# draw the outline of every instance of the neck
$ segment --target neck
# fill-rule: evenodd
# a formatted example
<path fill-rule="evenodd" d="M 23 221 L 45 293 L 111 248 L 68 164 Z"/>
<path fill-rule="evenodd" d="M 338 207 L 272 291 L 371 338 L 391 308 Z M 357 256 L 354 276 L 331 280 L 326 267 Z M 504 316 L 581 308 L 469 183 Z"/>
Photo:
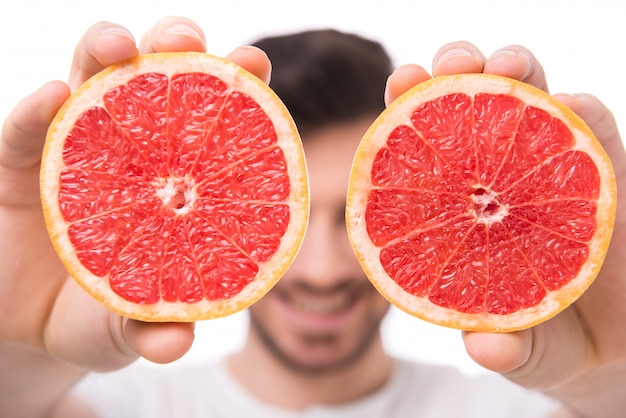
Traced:
<path fill-rule="evenodd" d="M 233 355 L 229 360 L 229 367 L 236 380 L 260 400 L 282 408 L 301 410 L 313 404 L 342 404 L 360 399 L 380 389 L 389 380 L 392 370 L 392 358 L 384 351 L 380 331 L 365 351 L 353 362 L 340 369 L 320 374 L 309 374 L 297 371 L 284 364 L 272 354 L 252 330 L 241 352 Z"/>

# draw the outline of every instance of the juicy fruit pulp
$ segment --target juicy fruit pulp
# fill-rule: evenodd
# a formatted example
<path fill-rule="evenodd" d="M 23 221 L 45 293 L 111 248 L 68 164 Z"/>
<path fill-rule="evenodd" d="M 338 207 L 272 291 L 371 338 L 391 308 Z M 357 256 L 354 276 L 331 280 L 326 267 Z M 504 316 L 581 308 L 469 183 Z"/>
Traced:
<path fill-rule="evenodd" d="M 530 309 L 526 319 L 516 318 L 511 326 L 517 329 L 522 321 L 536 321 L 537 308 L 554 311 L 553 307 L 541 306 L 548 294 L 557 292 L 586 271 L 598 223 L 598 204 L 603 186 L 598 168 L 586 149 L 581 149 L 572 131 L 560 118 L 507 92 L 452 92 L 433 96 L 407 111 L 406 122 L 390 128 L 371 162 L 371 183 L 362 203 L 365 207 L 362 219 L 368 238 L 379 252 L 377 256 L 383 272 L 406 294 L 445 309 L 438 313 L 423 313 L 418 307 L 416 314 L 447 325 L 465 328 L 481 328 L 488 315 L 503 317 Z M 384 278 L 374 283 L 389 297 Z M 497 328 L 507 328 L 507 319 L 499 318 Z M 612 223 L 611 216 L 599 221 Z"/>
<path fill-rule="evenodd" d="M 156 308 L 147 319 L 187 319 L 184 305 L 236 299 L 245 288 L 259 278 L 260 269 L 279 253 L 278 266 L 263 279 L 270 286 L 295 254 L 293 249 L 279 251 L 295 211 L 306 211 L 306 195 L 299 189 L 300 202 L 294 206 L 290 164 L 301 165 L 301 161 L 290 162 L 273 121 L 255 99 L 216 76 L 197 71 L 168 74 L 157 70 L 130 76 L 128 80 L 105 91 L 101 98 L 102 102 L 84 109 L 69 128 L 62 147 L 62 161 L 58 177 L 58 205 L 68 238 L 79 264 L 122 299 L 132 305 L 175 304 L 178 317 L 172 318 L 165 308 Z M 221 316 L 221 312 L 209 309 L 205 316 Z M 298 247 L 298 238 L 289 244 Z"/>
<path fill-rule="evenodd" d="M 68 233 L 82 263 L 94 274 L 108 277 L 112 289 L 122 297 L 137 303 L 154 303 L 159 300 L 193 302 L 203 298 L 216 299 L 232 297 L 256 276 L 258 263 L 265 261 L 275 253 L 289 219 L 289 209 L 285 202 L 290 195 L 284 155 L 276 144 L 276 136 L 271 123 L 258 106 L 243 94 L 228 94 L 227 86 L 214 77 L 203 74 L 186 74 L 169 79 L 161 74 L 147 74 L 132 79 L 128 84 L 107 92 L 104 97 L 104 108 L 95 107 L 82 114 L 66 140 L 64 160 L 67 167 L 61 173 L 59 198 L 64 219 L 70 224 Z M 196 104 L 207 101 L 202 113 L 191 115 L 187 104 Z M 242 116 L 256 121 L 252 123 L 240 121 Z M 255 219 L 266 219 L 261 229 Z"/>
<path fill-rule="evenodd" d="M 548 290 L 556 290 L 576 275 L 588 255 L 587 244 L 595 229 L 595 200 L 598 196 L 599 178 L 596 167 L 586 154 L 569 150 L 573 144 L 572 135 L 560 122 L 538 109 L 523 106 L 521 102 L 508 97 L 487 94 L 477 95 L 473 102 L 466 94 L 453 94 L 428 103 L 411 114 L 412 129 L 398 128 L 389 139 L 388 148 L 380 152 L 374 163 L 374 189 L 370 194 L 366 215 L 369 234 L 376 245 L 385 247 L 381 253 L 381 262 L 400 286 L 411 293 L 429 297 L 434 303 L 466 312 L 510 313 L 540 303 Z M 447 166 L 433 185 L 426 177 L 444 162 Z M 454 108 L 455 121 L 441 121 L 446 114 L 442 109 Z M 397 194 L 397 180 L 410 181 L 411 186 Z M 388 222 L 403 226 L 403 231 L 389 229 Z M 430 148 L 419 138 L 429 138 Z M 445 142 L 458 141 L 460 147 Z"/>

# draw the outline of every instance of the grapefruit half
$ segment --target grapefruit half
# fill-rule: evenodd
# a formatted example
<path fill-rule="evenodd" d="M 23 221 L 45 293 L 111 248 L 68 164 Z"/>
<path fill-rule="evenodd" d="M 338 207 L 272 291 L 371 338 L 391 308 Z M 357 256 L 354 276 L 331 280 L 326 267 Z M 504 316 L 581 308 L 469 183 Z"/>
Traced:
<path fill-rule="evenodd" d="M 616 188 L 613 170 L 609 159 L 591 131 L 577 115 L 543 91 L 515 80 L 492 75 L 467 74 L 437 77 L 414 87 L 390 105 L 365 134 L 354 159 L 347 200 L 346 220 L 352 246 L 372 283 L 392 303 L 408 313 L 440 325 L 466 330 L 499 332 L 528 328 L 552 317 L 575 301 L 591 284 L 601 267 L 612 233 L 616 203 Z"/>
<path fill-rule="evenodd" d="M 263 296 L 281 276 L 295 256 L 302 241 L 308 218 L 308 186 L 302 146 L 295 126 L 283 103 L 262 81 L 231 62 L 203 53 L 163 53 L 142 56 L 110 67 L 91 78 L 74 93 L 57 114 L 48 131 L 41 167 L 41 192 L 46 224 L 53 244 L 71 276 L 94 297 L 115 312 L 144 321 L 190 321 L 224 316 L 245 308 Z"/>

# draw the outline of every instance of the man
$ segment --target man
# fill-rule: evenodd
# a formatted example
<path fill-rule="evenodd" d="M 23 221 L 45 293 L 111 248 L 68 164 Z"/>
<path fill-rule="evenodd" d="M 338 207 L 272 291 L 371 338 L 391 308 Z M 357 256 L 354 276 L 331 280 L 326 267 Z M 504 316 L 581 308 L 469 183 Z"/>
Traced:
<path fill-rule="evenodd" d="M 157 362 L 173 361 L 187 350 L 194 336 L 191 324 L 147 324 L 116 317 L 90 299 L 66 275 L 48 243 L 41 216 L 35 181 L 43 133 L 52 115 L 70 91 L 60 82 L 49 84 L 20 104 L 6 122 L 0 143 L 2 252 L 6 268 L 0 279 L 0 301 L 6 314 L 0 325 L 0 372 L 7 377 L 0 385 L 0 413 L 4 416 L 106 416 L 286 416 L 477 416 L 550 416 L 553 406 L 540 397 L 517 388 L 496 376 L 485 381 L 469 381 L 453 371 L 410 364 L 390 358 L 383 350 L 379 325 L 389 306 L 366 281 L 349 247 L 343 222 L 345 191 L 351 158 L 362 134 L 384 104 L 379 100 L 391 66 L 379 45 L 333 32 L 315 32 L 284 40 L 263 40 L 257 44 L 269 54 L 274 66 L 272 85 L 287 104 L 302 132 L 311 183 L 311 220 L 303 248 L 287 274 L 270 293 L 250 309 L 250 333 L 244 348 L 223 363 L 170 374 L 139 375 L 124 370 L 117 376 L 91 375 L 72 392 L 70 388 L 90 370 L 120 370 L 140 355 Z M 469 354 L 484 366 L 527 388 L 539 389 L 562 402 L 561 416 L 618 416 L 624 403 L 620 389 L 626 381 L 624 335 L 619 318 L 626 313 L 623 302 L 626 284 L 620 279 L 625 248 L 623 217 L 619 212 L 616 233 L 601 277 L 575 306 L 544 325 L 520 333 L 492 335 L 468 332 L 464 337 Z M 510 47 L 486 59 L 473 45 L 461 42 L 445 46 L 435 57 L 433 73 L 491 72 L 514 77 L 545 88 L 545 77 L 535 58 L 522 47 Z M 138 54 L 130 33 L 117 26 L 101 22 L 89 30 L 78 46 L 69 85 L 75 87 L 104 65 Z M 625 152 L 609 111 L 593 97 L 559 96 L 589 123 L 611 156 L 622 182 Z M 171 18 L 159 22 L 141 41 L 139 51 L 205 50 L 201 29 L 187 19 Z M 430 76 L 420 66 L 404 66 L 390 75 L 385 96 L 389 102 L 408 88 Z M 269 80 L 269 62 L 258 49 L 240 48 L 227 57 L 265 80 Z M 312 64 L 303 57 L 345 41 L 340 53 L 316 56 Z M 327 89 L 342 74 L 350 76 Z M 351 64 L 349 51 L 361 57 Z M 286 51 L 283 42 L 294 45 L 294 51 Z M 325 106 L 306 107 L 320 100 Z M 325 36 L 333 40 L 311 42 Z M 378 57 L 364 65 L 364 58 Z"/>

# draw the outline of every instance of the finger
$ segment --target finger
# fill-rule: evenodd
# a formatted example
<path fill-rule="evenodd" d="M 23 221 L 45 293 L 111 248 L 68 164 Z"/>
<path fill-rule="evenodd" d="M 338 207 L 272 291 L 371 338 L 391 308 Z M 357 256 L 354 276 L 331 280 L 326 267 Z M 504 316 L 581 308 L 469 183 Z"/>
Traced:
<path fill-rule="evenodd" d="M 47 300 L 49 307 L 46 314 L 40 318 L 44 322 L 42 341 L 44 350 L 53 357 L 87 370 L 104 371 L 116 370 L 129 364 L 137 359 L 138 354 L 129 347 L 124 338 L 123 325 L 123 318 L 111 312 L 87 293 L 73 280 L 67 278 L 67 272 L 63 271 L 53 275 L 45 281 L 44 289 L 40 293 L 40 298 L 48 298 L 55 297 L 52 305 Z M 49 284 L 50 279 L 54 279 L 56 287 L 61 288 L 54 291 L 50 289 L 53 285 Z"/>
<path fill-rule="evenodd" d="M 258 48 L 251 46 L 244 46 L 236 49 L 228 55 L 225 58 L 231 61 L 245 69 L 269 85 L 271 74 L 271 64 L 266 54 Z"/>
<path fill-rule="evenodd" d="M 598 98 L 588 94 L 579 94 L 573 95 L 561 94 L 557 94 L 553 96 L 571 109 L 583 119 L 596 136 L 613 161 L 615 170 L 626 170 L 626 155 L 624 151 L 624 145 L 621 139 L 617 124 L 613 114 Z"/>
<path fill-rule="evenodd" d="M 569 95 L 565 94 L 558 94 L 553 96 L 578 114 L 593 132 L 611 160 L 618 185 L 618 189 L 622 187 L 621 181 L 626 178 L 626 154 L 616 121 L 611 111 L 597 98 L 588 94 Z M 617 192 L 618 208 L 616 212 L 616 226 L 614 230 L 614 236 L 612 243 L 624 242 L 622 226 L 626 227 L 626 216 L 623 210 L 626 206 L 626 194 Z M 617 277 L 622 273 L 621 256 L 612 257 L 607 256 L 604 270 L 605 274 L 614 271 Z M 617 251 L 616 244 L 612 244 L 609 251 Z M 615 294 L 608 291 L 607 295 L 613 296 Z M 615 266 L 613 270 L 607 266 Z M 598 306 L 604 306 L 601 302 Z"/>
<path fill-rule="evenodd" d="M 178 359 L 188 351 L 194 339 L 194 323 L 146 323 L 122 317 L 110 311 L 83 290 L 74 280 L 68 279 L 63 284 L 45 327 L 43 341 L 45 350 L 54 357 L 89 370 L 106 371 L 115 370 L 130 364 L 140 356 L 157 363 L 167 363 Z"/>
<path fill-rule="evenodd" d="M 558 94 L 554 96 L 580 116 L 594 133 L 611 160 L 615 172 L 617 187 L 617 205 L 615 215 L 615 224 L 609 247 L 600 274 L 593 284 L 577 302 L 583 317 L 591 324 L 620 324 L 615 320 L 626 313 L 623 293 L 619 287 L 623 281 L 623 247 L 626 240 L 626 193 L 623 193 L 626 179 L 626 153 L 613 113 L 597 98 L 588 94 L 580 94 L 572 95 Z M 590 331 L 599 354 L 603 361 L 610 362 L 621 357 L 626 339 L 626 328 L 618 325 L 609 332 L 601 326 L 590 327 Z"/>
<path fill-rule="evenodd" d="M 465 347 L 470 357 L 483 367 L 502 374 L 512 381 L 527 388 L 549 390 L 583 373 L 593 362 L 594 352 L 574 308 L 570 308 L 551 320 L 534 328 L 514 333 L 493 334 L 473 332 L 464 334 Z"/>
<path fill-rule="evenodd" d="M 492 56 L 487 59 L 484 65 L 484 73 L 500 75 L 516 79 L 535 86 L 547 92 L 548 86 L 543 68 L 534 55 L 527 49 L 517 45 L 513 45 L 496 51 Z"/>
<path fill-rule="evenodd" d="M 431 78 L 431 77 L 425 69 L 417 65 L 411 64 L 398 67 L 389 77 L 387 81 L 384 97 L 387 105 L 414 86 Z"/>
<path fill-rule="evenodd" d="M 41 156 L 42 149 L 49 124 L 60 107 L 69 96 L 69 88 L 64 82 L 52 82 L 45 85 L 31 95 L 23 99 L 7 117 L 2 129 L 0 144 L 0 167 L 17 170 L 33 167 L 37 165 Z"/>
<path fill-rule="evenodd" d="M 132 320 L 128 320 L 124 326 L 124 335 L 125 341 L 132 350 L 148 360 L 153 362 L 162 364 L 171 362 L 176 360 L 183 356 L 190 348 L 194 339 L 194 323 L 149 323 Z"/>
<path fill-rule="evenodd" d="M 479 73 L 483 71 L 485 57 L 478 48 L 469 42 L 459 41 L 444 45 L 436 54 L 433 61 L 433 76 L 457 74 L 462 73 Z"/>
<path fill-rule="evenodd" d="M 158 22 L 145 34 L 141 40 L 139 49 L 142 54 L 157 52 L 171 52 L 194 51 L 202 52 L 206 51 L 206 40 L 203 31 L 196 23 L 189 19 L 181 17 L 167 17 Z"/>
<path fill-rule="evenodd" d="M 105 67 L 117 62 L 136 56 L 138 53 L 133 36 L 129 31 L 118 25 L 107 22 L 100 22 L 90 28 L 79 42 L 75 50 L 69 80 L 69 84 L 73 90 L 93 75 L 101 70 Z"/>

